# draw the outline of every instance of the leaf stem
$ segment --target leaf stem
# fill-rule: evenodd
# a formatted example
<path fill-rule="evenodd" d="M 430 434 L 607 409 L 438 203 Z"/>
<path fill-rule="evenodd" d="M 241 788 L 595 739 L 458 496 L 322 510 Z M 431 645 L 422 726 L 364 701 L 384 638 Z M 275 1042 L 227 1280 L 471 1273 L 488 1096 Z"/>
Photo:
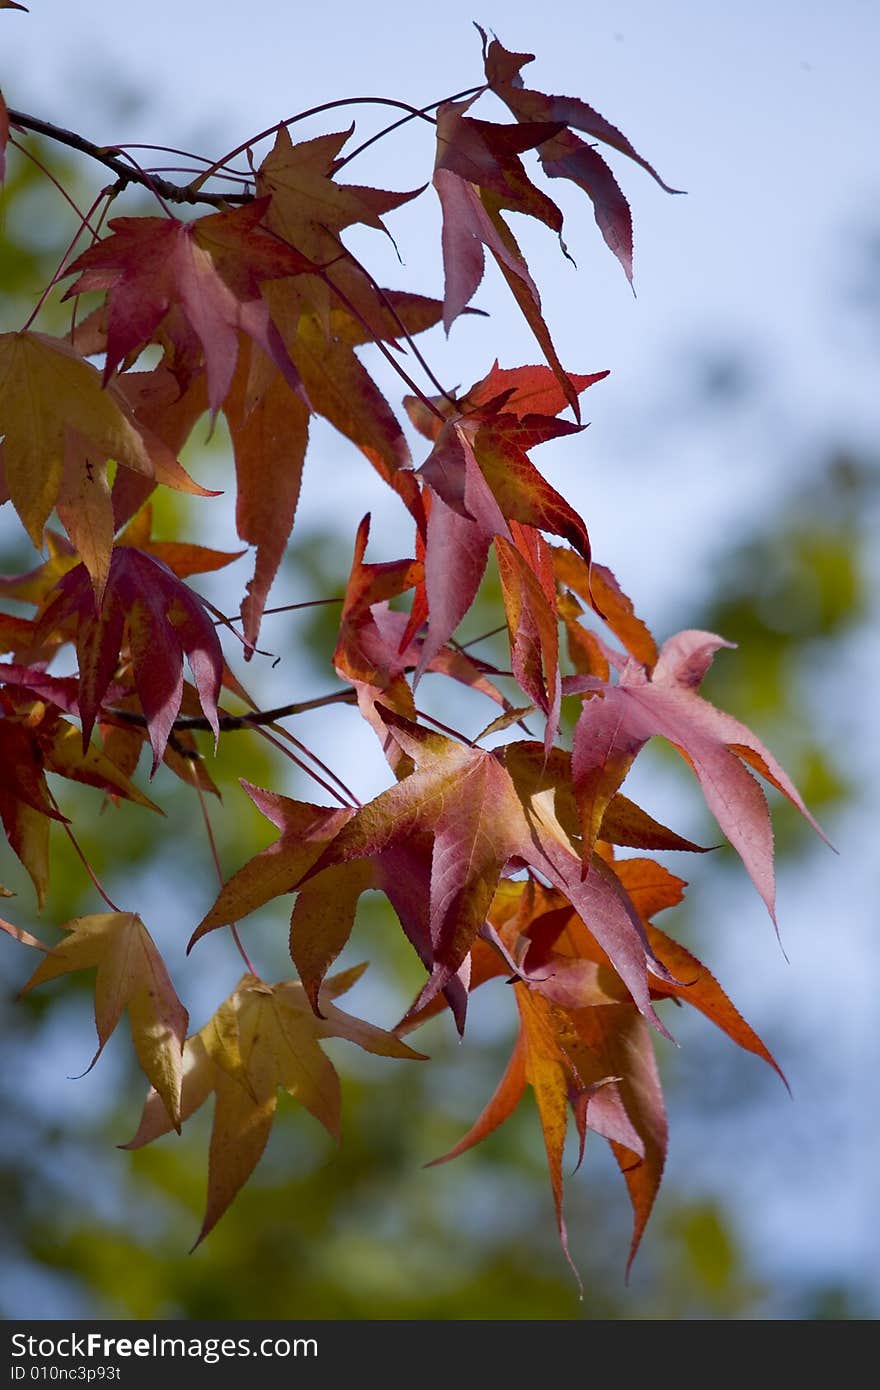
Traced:
<path fill-rule="evenodd" d="M 451 736 L 473 748 L 477 747 L 476 743 L 465 735 L 460 731 L 446 724 L 432 716 L 423 710 L 416 709 L 416 713 L 418 717 L 425 720 Z"/>
<path fill-rule="evenodd" d="M 428 378 L 439 394 L 454 406 L 457 404 L 455 396 L 444 388 L 434 373 L 388 296 L 364 265 L 340 242 L 342 249 L 347 257 L 365 276 L 382 303 L 394 320 L 409 348 Z"/>
<path fill-rule="evenodd" d="M 198 779 L 195 767 L 191 765 L 191 772 L 192 782 L 197 794 L 214 864 L 216 869 L 221 888 L 225 883 L 216 842 L 204 793 Z M 252 963 L 245 948 L 238 932 L 237 923 L 231 921 L 229 925 L 232 936 L 239 953 L 248 971 L 258 979 L 261 978 Z"/>
<path fill-rule="evenodd" d="M 427 112 L 453 98 L 444 98 L 423 108 L 416 108 L 405 102 L 386 97 L 353 97 L 334 100 L 317 105 L 274 124 L 248 139 L 207 169 L 189 187 L 196 193 L 205 181 L 216 171 L 263 140 L 298 122 L 332 110 L 359 105 L 382 105 L 404 110 L 408 114 L 388 129 L 394 129 L 398 125 L 415 118 L 421 118 L 433 124 L 434 120 Z"/>
<path fill-rule="evenodd" d="M 77 236 L 81 233 L 83 226 L 87 226 L 94 237 L 95 233 L 87 220 L 103 195 L 98 195 L 88 213 L 83 214 L 80 208 L 58 179 L 44 163 L 30 150 L 13 136 L 10 136 L 9 143 L 19 150 L 22 155 L 31 161 L 56 188 L 80 219 L 80 226 Z"/>
<path fill-rule="evenodd" d="M 122 910 L 113 902 L 99 880 L 96 873 L 87 859 L 66 818 L 63 818 L 60 822 L 74 849 L 94 886 L 111 911 L 118 913 Z M 56 800 L 51 790 L 47 787 L 48 796 L 54 807 L 61 814 Z"/>
<path fill-rule="evenodd" d="M 273 732 L 284 738 L 313 761 L 316 766 L 335 782 L 341 790 L 352 803 L 358 806 L 362 805 L 359 799 L 351 790 L 343 780 L 309 748 L 295 737 L 289 730 L 273 723 L 271 727 Z"/>
<path fill-rule="evenodd" d="M 398 119 L 370 137 L 348 154 L 336 162 L 336 172 L 372 145 L 388 134 L 408 123 L 418 114 L 423 115 L 436 108 L 449 102 L 463 99 L 469 96 L 474 96 L 488 89 L 487 85 L 483 84 L 459 92 L 423 107 L 419 112 L 412 112 Z"/>
<path fill-rule="evenodd" d="M 288 747 L 261 725 L 254 725 L 255 730 L 258 734 L 275 747 L 333 797 L 337 801 L 346 808 L 352 807 L 352 803 L 349 799 L 312 769 Z"/>
<path fill-rule="evenodd" d="M 22 332 L 27 331 L 38 315 L 53 288 L 62 276 L 63 268 L 85 227 L 91 232 L 94 239 L 97 239 L 98 232 L 93 229 L 89 220 L 105 196 L 105 192 L 101 191 L 95 199 L 86 214 L 82 214 L 69 197 L 68 202 L 74 207 L 80 219 L 80 224 L 74 236 L 66 248 L 56 269 L 42 293 L 37 303 L 23 327 Z M 53 182 L 64 192 L 59 183 L 53 178 Z M 104 215 L 97 225 L 100 227 Z"/>
<path fill-rule="evenodd" d="M 306 601 L 264 609 L 262 615 L 263 617 L 317 606 L 344 603 L 344 597 L 330 598 Z M 237 615 L 229 619 L 223 618 L 214 619 L 217 625 L 228 625 L 228 623 L 241 622 L 241 615 Z"/>
<path fill-rule="evenodd" d="M 420 401 L 436 418 L 445 423 L 446 418 L 431 400 L 413 380 L 385 344 L 373 331 L 370 325 L 350 299 L 330 277 L 326 274 L 321 277 L 327 285 L 349 312 L 369 334 L 370 340 L 379 350 L 396 372 Z"/>

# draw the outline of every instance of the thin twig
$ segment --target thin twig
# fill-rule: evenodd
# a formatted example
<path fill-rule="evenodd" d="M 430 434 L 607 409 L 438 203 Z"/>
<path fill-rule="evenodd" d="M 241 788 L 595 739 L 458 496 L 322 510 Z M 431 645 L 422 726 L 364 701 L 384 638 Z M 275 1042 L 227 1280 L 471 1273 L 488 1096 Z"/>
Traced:
<path fill-rule="evenodd" d="M 10 109 L 8 113 L 11 125 L 18 129 L 40 135 L 86 155 L 111 170 L 117 177 L 120 191 L 132 183 L 137 183 L 160 195 L 166 202 L 191 205 L 201 203 L 220 208 L 233 204 L 246 204 L 254 201 L 254 194 L 214 194 L 195 191 L 191 185 L 180 186 L 160 177 L 153 178 L 124 160 L 121 146 L 100 146 L 77 133 L 18 110 Z"/>
<path fill-rule="evenodd" d="M 90 879 L 100 895 L 111 911 L 118 913 L 122 910 L 113 902 L 103 887 L 94 870 L 87 859 L 72 830 L 66 818 L 62 818 L 61 824 Z M 49 798 L 56 810 L 61 814 L 56 800 L 50 789 L 47 788 Z"/>
<path fill-rule="evenodd" d="M 260 725 L 254 725 L 255 731 L 283 754 L 346 808 L 353 809 L 350 801 L 343 796 L 343 794 L 316 773 L 295 754 L 266 729 Z"/>
<path fill-rule="evenodd" d="M 420 109 L 392 98 L 374 97 L 345 98 L 321 104 L 276 123 L 250 138 L 221 159 L 213 162 L 194 180 L 185 185 L 176 184 L 125 162 L 126 149 L 146 148 L 163 149 L 199 160 L 203 157 L 169 147 L 134 144 L 101 146 L 76 132 L 11 107 L 7 110 L 12 127 L 36 134 L 84 154 L 109 169 L 117 176 L 119 192 L 132 183 L 140 184 L 169 203 L 194 205 L 200 203 L 219 208 L 231 205 L 243 205 L 254 201 L 254 193 L 202 193 L 203 184 L 255 144 L 284 128 L 324 112 L 355 105 L 378 105 L 394 107 L 407 113 L 374 135 L 336 163 L 336 171 L 378 140 L 414 119 L 420 119 L 436 124 L 429 113 L 445 103 L 478 94 L 485 87 L 474 87 L 430 103 Z"/>
<path fill-rule="evenodd" d="M 121 156 L 128 162 L 138 175 L 140 180 L 156 198 L 163 210 L 169 218 L 173 219 L 174 215 L 158 187 L 156 178 L 147 170 L 126 150 L 121 150 Z"/>
<path fill-rule="evenodd" d="M 359 799 L 341 778 L 306 745 L 299 740 L 288 730 L 279 724 L 274 723 L 269 726 L 274 733 L 282 737 L 306 756 L 323 772 L 334 781 L 350 802 L 358 806 L 362 805 Z"/>
<path fill-rule="evenodd" d="M 219 714 L 218 723 L 221 733 L 273 724 L 283 718 L 334 704 L 355 704 L 357 697 L 354 689 L 345 689 L 322 696 L 265 711 L 257 710 L 243 715 Z M 205 716 L 193 717 L 181 717 L 174 721 L 172 731 L 213 731 L 213 726 Z M 107 707 L 104 713 L 123 722 L 147 728 L 147 719 L 142 713 L 111 707 Z"/>
<path fill-rule="evenodd" d="M 82 214 L 77 210 L 80 220 L 80 225 L 64 252 L 56 270 L 46 286 L 37 303 L 27 320 L 22 331 L 27 331 L 38 315 L 43 305 L 54 287 L 63 276 L 64 267 L 79 238 L 86 227 L 92 232 L 93 238 L 97 238 L 98 232 L 92 228 L 89 220 L 106 194 L 102 191 L 97 196 L 86 214 Z"/>
<path fill-rule="evenodd" d="M 93 231 L 88 220 L 92 210 L 100 200 L 100 196 L 95 200 L 89 213 L 83 214 L 78 205 L 57 178 L 35 154 L 13 136 L 10 136 L 9 141 L 16 149 L 33 163 L 53 185 L 77 215 L 80 220 L 80 232 L 84 225 Z"/>
<path fill-rule="evenodd" d="M 306 601 L 264 609 L 262 615 L 263 617 L 318 606 L 343 603 L 344 597 L 336 597 L 324 599 Z M 215 619 L 215 625 L 226 625 L 230 623 L 243 622 L 241 615 L 235 615 L 228 619 Z"/>
<path fill-rule="evenodd" d="M 452 640 L 450 644 L 462 651 L 485 640 L 502 632 L 507 630 L 507 624 L 504 623 L 489 631 L 462 643 Z"/>
<path fill-rule="evenodd" d="M 116 195 L 111 190 L 106 196 L 106 200 L 99 217 L 93 234 L 93 244 L 98 240 L 105 220 L 107 217 Z M 74 341 L 77 315 L 81 297 L 78 293 L 71 299 L 71 322 L 69 334 L 71 345 Z M 54 279 L 60 278 L 60 271 L 65 261 L 62 261 L 61 265 Z M 98 197 L 105 197 L 105 190 Z M 93 206 L 97 206 L 98 198 L 96 202 Z M 47 288 L 46 294 L 51 286 Z"/>
<path fill-rule="evenodd" d="M 217 847 L 203 790 L 199 783 L 196 768 L 191 764 L 192 781 L 198 797 L 213 860 L 220 884 L 221 890 L 225 883 Z M 249 972 L 257 978 L 260 978 L 251 961 L 242 942 L 235 921 L 229 924 L 234 942 Z"/>
<path fill-rule="evenodd" d="M 416 108 L 405 102 L 383 97 L 356 97 L 335 100 L 320 104 L 276 123 L 250 138 L 228 153 L 224 158 L 210 166 L 191 186 L 192 192 L 197 192 L 205 181 L 218 169 L 225 167 L 230 161 L 249 150 L 252 146 L 290 126 L 306 119 L 335 109 L 359 105 L 382 105 L 404 110 L 408 113 L 403 120 L 408 121 L 419 117 L 435 125 L 434 119 L 426 113 L 450 98 L 445 98 L 424 108 Z M 399 121 L 391 129 L 405 122 Z"/>
<path fill-rule="evenodd" d="M 140 149 L 177 155 L 194 160 L 203 165 L 209 165 L 213 162 L 210 157 L 201 155 L 195 152 L 159 144 L 140 142 L 127 142 L 114 147 L 121 151 Z M 251 177 L 250 171 L 229 169 L 225 177 L 235 178 L 239 181 L 247 182 Z"/>
<path fill-rule="evenodd" d="M 461 741 L 474 748 L 478 745 L 460 731 L 450 726 L 435 718 L 423 710 L 416 709 L 416 713 L 418 717 L 427 721 L 451 736 Z"/>
<path fill-rule="evenodd" d="M 373 331 L 370 325 L 350 299 L 329 276 L 323 275 L 323 280 L 349 312 L 368 332 L 371 340 L 390 364 L 399 377 L 407 384 L 420 401 L 436 418 L 445 423 L 447 419 L 431 400 L 413 380 L 385 344 Z"/>
<path fill-rule="evenodd" d="M 340 241 L 340 245 L 348 258 L 367 278 L 371 286 L 400 329 L 403 337 L 413 355 L 438 393 L 453 405 L 458 405 L 455 396 L 444 388 L 436 376 L 386 293 L 363 264 Z"/>
<path fill-rule="evenodd" d="M 335 172 L 339 172 L 341 168 L 378 141 L 415 118 L 412 113 L 398 119 L 370 137 L 352 151 L 336 162 Z M 446 103 L 463 99 L 469 96 L 474 96 L 487 89 L 486 84 L 467 89 L 429 104 L 421 109 L 418 114 L 424 114 Z"/>

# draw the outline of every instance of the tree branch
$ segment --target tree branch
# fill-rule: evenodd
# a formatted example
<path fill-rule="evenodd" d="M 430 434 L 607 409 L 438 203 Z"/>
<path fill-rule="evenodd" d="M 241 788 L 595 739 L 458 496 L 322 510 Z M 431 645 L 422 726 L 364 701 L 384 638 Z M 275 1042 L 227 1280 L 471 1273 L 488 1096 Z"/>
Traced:
<path fill-rule="evenodd" d="M 258 710 L 242 715 L 220 714 L 218 722 L 220 731 L 225 732 L 270 725 L 283 718 L 334 704 L 354 704 L 357 700 L 357 693 L 352 689 L 345 689 L 327 695 L 265 711 Z M 212 731 L 212 726 L 205 716 L 193 717 L 182 717 L 175 720 L 172 731 Z M 123 722 L 147 728 L 147 717 L 137 712 L 110 707 L 104 712 Z"/>
<path fill-rule="evenodd" d="M 235 204 L 246 204 L 254 201 L 254 193 L 205 193 L 193 189 L 191 185 L 178 185 L 158 175 L 153 175 L 126 162 L 118 146 L 98 146 L 77 133 L 17 110 L 9 109 L 8 113 L 11 125 L 18 129 L 43 136 L 86 155 L 111 170 L 118 177 L 117 191 L 121 191 L 131 183 L 139 184 L 168 202 L 191 205 L 200 203 L 219 208 Z"/>
<path fill-rule="evenodd" d="M 378 105 L 394 107 L 407 113 L 397 121 L 371 137 L 339 163 L 340 167 L 383 136 L 414 119 L 421 119 L 434 124 L 434 119 L 428 113 L 448 101 L 473 95 L 485 89 L 477 86 L 419 108 L 391 98 L 367 97 L 347 98 L 322 104 L 282 121 L 253 137 L 219 161 L 211 164 L 187 185 L 180 185 L 126 162 L 124 146 L 100 146 L 77 133 L 16 109 L 8 108 L 9 121 L 14 128 L 40 135 L 84 154 L 111 170 L 117 177 L 117 193 L 133 183 L 141 185 L 166 202 L 189 205 L 206 204 L 216 208 L 252 203 L 256 197 L 253 192 L 231 193 L 205 193 L 201 191 L 204 182 L 219 172 L 229 161 L 272 133 L 308 117 L 341 107 L 356 105 Z"/>

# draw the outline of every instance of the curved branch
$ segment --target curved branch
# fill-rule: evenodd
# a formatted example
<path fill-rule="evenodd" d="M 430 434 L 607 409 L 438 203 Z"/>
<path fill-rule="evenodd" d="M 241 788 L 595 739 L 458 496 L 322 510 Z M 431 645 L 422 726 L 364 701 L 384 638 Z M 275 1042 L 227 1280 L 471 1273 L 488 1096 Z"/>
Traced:
<path fill-rule="evenodd" d="M 178 185 L 157 175 L 152 175 L 126 162 L 123 150 L 116 146 L 100 146 L 77 133 L 15 109 L 9 109 L 10 124 L 17 129 L 37 134 L 82 153 L 111 170 L 117 177 L 117 191 L 121 192 L 124 188 L 133 183 L 139 184 L 168 202 L 191 205 L 201 203 L 220 208 L 233 204 L 246 204 L 254 201 L 254 193 L 231 194 L 207 193 L 192 189 L 191 185 Z"/>

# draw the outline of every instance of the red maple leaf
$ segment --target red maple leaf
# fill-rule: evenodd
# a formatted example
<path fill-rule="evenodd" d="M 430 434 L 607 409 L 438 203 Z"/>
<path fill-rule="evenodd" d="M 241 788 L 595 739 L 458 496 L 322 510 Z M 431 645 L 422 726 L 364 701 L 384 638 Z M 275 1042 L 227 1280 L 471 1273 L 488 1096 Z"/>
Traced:
<path fill-rule="evenodd" d="M 158 766 L 180 708 L 183 689 L 182 662 L 186 653 L 204 713 L 216 735 L 219 731 L 217 705 L 223 674 L 223 658 L 216 630 L 200 599 L 160 560 L 126 544 L 114 547 L 103 603 L 98 607 L 84 565 L 71 570 L 57 585 L 58 595 L 44 612 L 38 627 L 49 629 L 71 617 L 76 619 L 76 646 L 79 663 L 79 707 L 83 729 L 83 745 L 87 745 L 104 696 L 116 672 L 124 639 L 129 647 L 134 683 L 146 721 L 153 752 L 153 773 Z"/>
<path fill-rule="evenodd" d="M 241 208 L 210 215 L 186 224 L 174 218 L 117 218 L 109 223 L 112 234 L 85 251 L 65 273 L 79 275 L 64 298 L 95 290 L 108 291 L 105 383 L 128 355 L 150 342 L 170 311 L 177 309 L 204 353 L 210 409 L 216 414 L 228 393 L 236 364 L 240 330 L 249 335 L 273 360 L 294 390 L 302 393 L 302 385 L 258 287 L 262 281 L 296 275 L 317 268 L 290 245 L 260 226 L 270 201 L 264 198 Z"/>
<path fill-rule="evenodd" d="M 573 134 L 572 127 L 617 150 L 644 168 L 667 193 L 681 192 L 668 186 L 649 163 L 638 154 L 626 136 L 582 99 L 547 94 L 525 87 L 520 70 L 534 59 L 534 55 L 509 52 L 496 38 L 490 42 L 481 28 L 483 40 L 486 79 L 491 89 L 522 123 L 557 122 L 559 130 L 539 146 L 538 152 L 545 173 L 552 178 L 564 177 L 576 183 L 591 199 L 597 224 L 607 244 L 620 262 L 628 278 L 632 283 L 632 221 L 629 206 L 609 166 L 594 147 Z"/>
<path fill-rule="evenodd" d="M 564 693 L 585 693 L 585 702 L 575 731 L 572 764 L 575 792 L 580 810 L 585 859 L 592 849 L 606 804 L 619 787 L 639 751 L 652 736 L 662 735 L 680 752 L 696 774 L 711 812 L 742 859 L 774 921 L 773 835 L 766 800 L 758 782 L 744 764 L 749 764 L 787 797 L 824 839 L 826 838 L 783 769 L 751 730 L 698 695 L 696 691 L 717 649 L 734 645 L 711 633 L 689 629 L 666 641 L 652 672 L 632 658 L 621 662 L 619 681 L 616 685 L 592 676 L 572 676 L 563 682 Z"/>
<path fill-rule="evenodd" d="M 589 564 L 589 537 L 582 518 L 536 468 L 525 451 L 544 441 L 580 430 L 580 425 L 556 418 L 569 399 L 549 368 L 537 365 L 503 371 L 497 364 L 454 405 L 437 397 L 432 403 L 449 417 L 445 422 L 429 415 L 413 396 L 404 401 L 416 427 L 435 443 L 430 456 L 418 471 L 430 489 L 431 500 L 426 527 L 424 601 L 430 619 L 418 674 L 447 642 L 474 600 L 484 572 L 490 546 L 497 535 L 513 546 L 515 523 L 561 536 L 570 541 Z M 608 375 L 602 372 L 588 375 L 573 374 L 568 384 L 578 393 Z"/>

